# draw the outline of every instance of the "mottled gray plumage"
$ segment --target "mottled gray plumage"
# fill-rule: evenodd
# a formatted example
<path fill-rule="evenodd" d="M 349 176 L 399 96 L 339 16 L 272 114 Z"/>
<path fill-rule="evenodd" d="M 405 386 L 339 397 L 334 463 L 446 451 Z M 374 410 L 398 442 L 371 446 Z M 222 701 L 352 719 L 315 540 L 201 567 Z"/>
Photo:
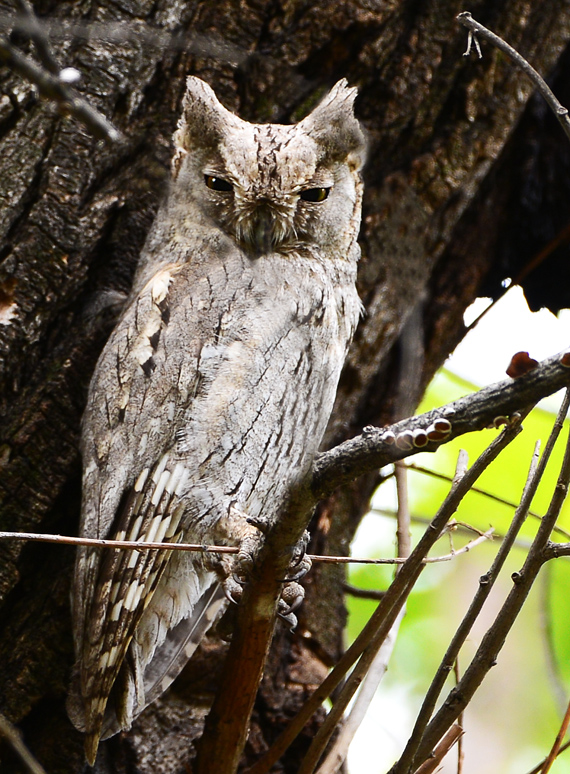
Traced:
<path fill-rule="evenodd" d="M 150 233 L 126 308 L 101 356 L 92 381 L 83 426 L 83 500 L 81 534 L 90 537 L 240 545 L 255 529 L 246 519 L 268 525 L 277 520 L 294 482 L 306 473 L 319 446 L 332 408 L 339 375 L 361 308 L 355 289 L 364 138 L 352 110 L 355 92 L 342 80 L 307 118 L 293 126 L 249 124 L 223 108 L 207 84 L 191 76 L 175 141 L 171 188 Z M 134 717 L 172 682 L 225 602 L 219 583 L 228 573 L 228 565 L 215 558 L 184 552 L 140 552 L 80 549 L 76 567 L 74 609 L 77 668 L 68 706 L 73 723 L 86 732 L 86 755 L 92 763 L 100 739 L 130 726 Z"/>

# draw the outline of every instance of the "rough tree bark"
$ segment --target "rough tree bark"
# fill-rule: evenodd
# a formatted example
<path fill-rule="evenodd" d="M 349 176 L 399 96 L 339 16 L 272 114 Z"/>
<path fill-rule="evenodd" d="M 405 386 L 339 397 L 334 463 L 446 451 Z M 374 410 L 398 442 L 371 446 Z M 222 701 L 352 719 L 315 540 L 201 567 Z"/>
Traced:
<path fill-rule="evenodd" d="M 248 120 L 285 122 L 301 117 L 340 76 L 360 87 L 356 110 L 370 138 L 359 286 L 366 311 L 346 365 L 326 441 L 329 447 L 371 424 L 381 425 L 413 411 L 427 382 L 464 334 L 462 311 L 481 292 L 496 296 L 505 277 L 520 277 L 533 306 L 568 306 L 567 218 L 569 152 L 561 130 L 534 98 L 527 104 L 530 88 L 498 52 L 485 48 L 483 60 L 462 58 L 467 37 L 454 18 L 465 7 L 457 0 L 367 2 L 363 0 L 179 2 L 175 0 L 71 1 L 64 4 L 43 0 L 35 5 L 39 15 L 62 21 L 51 27 L 59 63 L 80 69 L 85 96 L 127 136 L 126 145 L 109 146 L 92 138 L 87 130 L 37 98 L 34 88 L 3 66 L 0 77 L 0 529 L 76 534 L 80 494 L 79 425 L 90 375 L 130 283 L 137 257 L 165 186 L 173 132 L 188 72 L 210 81 L 224 104 Z M 0 544 L 0 711 L 21 727 L 28 745 L 51 774 L 77 772 L 83 769 L 82 739 L 67 720 L 64 703 L 73 658 L 68 600 L 73 549 L 43 545 Z M 257 703 L 245 759 L 254 761 L 340 654 L 345 616 L 342 595 L 343 570 L 326 564 L 311 571 L 297 634 L 278 628 Z M 97 771 L 141 773 L 191 770 L 191 758 L 216 681 L 224 646 L 212 637 L 165 697 L 147 710 L 130 733 L 104 744 Z M 559 99 L 570 104 L 570 55 L 563 52 L 570 35 L 570 10 L 564 0 L 482 0 L 470 4 L 472 14 L 510 41 L 541 73 L 552 73 Z M 323 502 L 314 516 L 312 553 L 345 553 L 377 480 L 371 475 Z M 282 771 L 296 772 L 306 736 L 287 754 Z M 71 19 L 90 36 L 59 35 Z M 9 751 L 2 749 L 4 772 L 19 770 Z M 543 260 L 533 273 L 523 269 L 543 249 Z M 14 14 L 13 4 L 0 1 L 1 14 Z M 13 40 L 27 47 L 20 33 Z"/>

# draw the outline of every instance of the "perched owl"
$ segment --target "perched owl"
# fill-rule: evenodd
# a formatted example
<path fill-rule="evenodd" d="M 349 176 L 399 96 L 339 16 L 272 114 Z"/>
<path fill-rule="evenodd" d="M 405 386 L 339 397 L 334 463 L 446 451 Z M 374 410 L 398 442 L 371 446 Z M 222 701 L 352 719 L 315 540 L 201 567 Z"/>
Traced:
<path fill-rule="evenodd" d="M 154 542 L 241 545 L 256 526 L 276 523 L 294 484 L 308 474 L 329 418 L 341 369 L 361 308 L 355 288 L 362 187 L 359 173 L 364 157 L 364 136 L 352 110 L 356 91 L 340 81 L 309 116 L 294 126 L 249 124 L 223 107 L 208 84 L 190 76 L 174 144 L 170 190 L 149 235 L 126 307 L 100 358 L 91 383 L 82 434 L 83 475 L 82 536 Z M 68 706 L 72 721 L 86 733 L 86 756 L 92 765 L 100 740 L 130 727 L 134 718 L 174 680 L 225 602 L 222 585 L 231 568 L 212 555 L 172 551 L 133 551 L 81 548 L 77 559 L 73 605 L 77 666 Z"/>

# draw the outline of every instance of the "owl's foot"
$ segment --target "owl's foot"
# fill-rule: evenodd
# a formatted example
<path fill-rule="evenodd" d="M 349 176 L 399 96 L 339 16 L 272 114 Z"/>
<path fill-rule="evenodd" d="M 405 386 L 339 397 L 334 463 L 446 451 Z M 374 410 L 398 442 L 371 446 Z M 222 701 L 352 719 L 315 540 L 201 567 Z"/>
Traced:
<path fill-rule="evenodd" d="M 305 594 L 304 588 L 299 584 L 295 582 L 290 582 L 283 588 L 278 605 L 278 609 L 277 613 L 280 618 L 289 625 L 290 630 L 293 631 L 296 627 L 298 622 L 294 611 L 298 609 L 304 600 Z"/>
<path fill-rule="evenodd" d="M 222 588 L 225 595 L 229 602 L 235 604 L 239 604 L 242 596 L 244 583 L 233 574 L 225 579 L 222 584 Z"/>
<path fill-rule="evenodd" d="M 239 604 L 246 583 L 251 574 L 258 551 L 263 540 L 262 525 L 256 523 L 244 514 L 232 508 L 230 514 L 234 527 L 239 521 L 241 536 L 238 553 L 230 561 L 224 561 L 224 577 L 222 585 L 226 597 L 231 603 Z M 281 582 L 285 584 L 279 600 L 277 613 L 279 617 L 287 623 L 292 630 L 297 626 L 297 619 L 293 612 L 302 604 L 305 594 L 304 588 L 296 582 L 307 573 L 312 565 L 310 558 L 305 554 L 309 539 L 309 534 L 306 530 L 292 552 L 292 556 L 287 575 Z"/>

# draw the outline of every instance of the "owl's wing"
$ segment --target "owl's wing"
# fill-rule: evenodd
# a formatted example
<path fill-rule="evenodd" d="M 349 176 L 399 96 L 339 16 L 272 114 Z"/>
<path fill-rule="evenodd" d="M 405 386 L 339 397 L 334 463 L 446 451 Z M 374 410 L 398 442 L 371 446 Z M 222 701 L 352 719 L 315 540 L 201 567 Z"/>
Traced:
<path fill-rule="evenodd" d="M 168 268 L 156 274 L 128 308 L 103 353 L 94 377 L 84 423 L 83 447 L 84 465 L 82 532 L 85 536 L 144 542 L 176 542 L 182 538 L 181 520 L 189 506 L 183 497 L 195 472 L 173 450 L 177 426 L 198 392 L 198 364 L 202 347 L 208 343 L 203 314 L 201 321 L 188 298 L 179 313 L 194 336 L 185 349 L 174 341 L 177 332 L 169 329 L 168 289 L 173 270 Z M 213 573 L 202 568 L 199 559 L 188 559 L 184 581 L 188 588 L 179 592 L 167 585 L 181 581 L 179 562 L 170 574 L 164 571 L 172 562 L 172 552 L 80 548 L 76 567 L 75 630 L 79 668 L 78 686 L 84 706 L 75 698 L 68 704 L 73 722 L 87 731 L 86 750 L 93 761 L 103 725 L 114 731 L 128 726 L 150 700 L 145 697 L 161 691 L 159 682 L 172 681 L 174 666 L 183 664 L 180 656 L 207 626 L 219 599 L 209 589 L 217 581 Z M 164 652 L 164 665 L 157 660 L 152 674 L 144 671 L 170 631 L 174 639 Z M 137 628 L 147 610 L 146 642 L 136 642 Z M 163 586 L 163 595 L 151 604 L 156 593 Z M 204 307 L 197 297 L 196 308 Z M 106 707 L 111 694 L 113 706 Z"/>
<path fill-rule="evenodd" d="M 80 674 L 81 692 L 85 702 L 85 728 L 87 732 L 87 748 L 96 751 L 108 698 L 129 651 L 137 625 L 153 597 L 170 556 L 169 551 L 130 551 L 106 548 L 97 569 L 97 576 L 86 615 L 80 655 L 81 663 Z M 178 528 L 183 509 L 179 501 L 179 493 L 187 473 L 181 464 L 175 465 L 171 471 L 167 469 L 168 455 L 164 455 L 152 471 L 141 474 L 127 496 L 111 538 L 145 542 L 175 542 L 181 537 Z M 118 702 L 119 725 L 131 725 L 133 714 L 129 707 L 132 702 L 126 697 Z M 141 679 L 140 669 L 136 663 L 129 665 L 139 695 Z"/>

